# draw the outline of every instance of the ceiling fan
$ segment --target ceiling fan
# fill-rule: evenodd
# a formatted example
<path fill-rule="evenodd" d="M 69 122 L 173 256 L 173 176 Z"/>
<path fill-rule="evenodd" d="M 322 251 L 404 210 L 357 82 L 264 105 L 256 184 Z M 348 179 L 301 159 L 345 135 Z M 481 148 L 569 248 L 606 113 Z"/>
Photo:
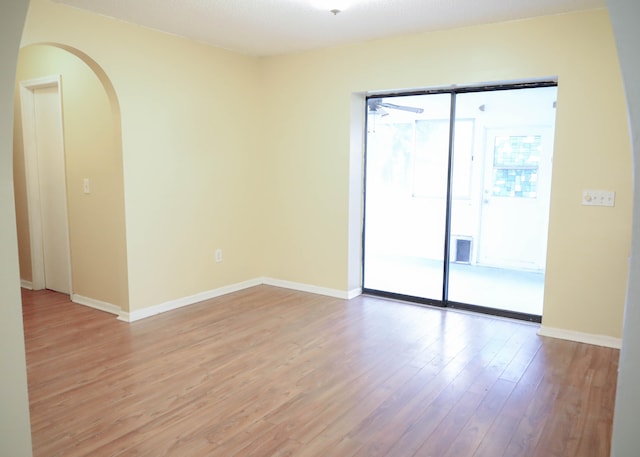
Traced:
<path fill-rule="evenodd" d="M 368 99 L 368 111 L 370 115 L 388 116 L 389 112 L 383 108 L 405 111 L 420 114 L 424 112 L 423 108 L 400 105 L 389 103 L 383 102 L 383 99 L 376 98 Z"/>

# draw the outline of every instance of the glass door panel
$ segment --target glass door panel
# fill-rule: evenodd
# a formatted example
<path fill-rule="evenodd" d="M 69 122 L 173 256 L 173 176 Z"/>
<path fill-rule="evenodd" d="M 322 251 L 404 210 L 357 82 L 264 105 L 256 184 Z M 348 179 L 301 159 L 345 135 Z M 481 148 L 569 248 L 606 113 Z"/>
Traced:
<path fill-rule="evenodd" d="M 449 134 L 451 99 L 450 93 L 368 99 L 366 159 L 364 262 L 364 289 L 434 300 L 443 300 L 444 245 L 446 237 L 446 216 L 449 154 Z"/>
<path fill-rule="evenodd" d="M 388 294 L 455 307 L 482 308 L 491 313 L 536 320 L 542 315 L 557 87 L 542 84 L 538 87 L 468 91 L 461 89 L 442 93 L 391 97 L 368 98 L 365 180 L 364 289 L 369 292 Z M 450 120 L 453 102 L 456 118 Z"/>
<path fill-rule="evenodd" d="M 469 194 L 453 194 L 451 210 L 449 286 L 448 297 L 450 301 L 540 316 L 542 312 L 551 176 L 551 168 L 557 87 L 536 88 L 479 92 L 458 94 L 456 100 L 456 126 L 462 120 L 471 120 L 474 129 L 456 129 L 454 144 L 454 170 L 461 165 L 467 174 L 468 166 L 466 159 L 471 154 L 473 164 L 469 173 Z"/>

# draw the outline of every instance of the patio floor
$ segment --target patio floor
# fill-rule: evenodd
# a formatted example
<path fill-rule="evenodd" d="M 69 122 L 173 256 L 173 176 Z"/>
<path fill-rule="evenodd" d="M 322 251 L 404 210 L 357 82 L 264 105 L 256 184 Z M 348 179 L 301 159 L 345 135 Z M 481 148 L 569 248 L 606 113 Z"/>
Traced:
<path fill-rule="evenodd" d="M 542 316 L 543 310 L 544 272 L 526 271 L 456 263 L 451 263 L 449 279 L 449 300 L 462 303 L 518 312 Z M 442 277 L 443 265 L 441 261 L 408 257 L 379 256 L 365 261 L 365 288 L 437 300 L 442 299 Z"/>

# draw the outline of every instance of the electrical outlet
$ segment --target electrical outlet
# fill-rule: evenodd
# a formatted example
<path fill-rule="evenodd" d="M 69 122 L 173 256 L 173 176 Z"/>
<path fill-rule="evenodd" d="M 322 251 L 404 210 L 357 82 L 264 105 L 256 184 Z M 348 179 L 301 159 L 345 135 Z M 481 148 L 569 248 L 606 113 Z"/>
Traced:
<path fill-rule="evenodd" d="M 597 190 L 583 190 L 582 195 L 582 205 L 591 206 L 607 206 L 611 207 L 615 206 L 615 191 Z"/>
<path fill-rule="evenodd" d="M 215 252 L 215 260 L 217 263 L 222 262 L 223 258 L 222 254 L 222 250 L 220 249 L 216 249 Z"/>

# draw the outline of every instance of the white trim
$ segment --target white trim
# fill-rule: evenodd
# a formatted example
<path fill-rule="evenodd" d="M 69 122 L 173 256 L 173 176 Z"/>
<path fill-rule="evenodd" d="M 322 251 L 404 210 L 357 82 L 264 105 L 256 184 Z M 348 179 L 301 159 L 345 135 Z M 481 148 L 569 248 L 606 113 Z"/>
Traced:
<path fill-rule="evenodd" d="M 184 307 L 199 303 L 203 301 L 264 284 L 268 285 L 343 299 L 351 299 L 361 295 L 362 289 L 358 288 L 348 291 L 344 291 L 270 278 L 256 278 L 253 279 L 184 297 L 130 312 L 123 311 L 120 306 L 76 294 L 71 295 L 72 302 L 116 315 L 119 320 L 129 323 L 149 317 Z M 31 283 L 23 280 L 21 286 L 30 290 Z"/>
<path fill-rule="evenodd" d="M 144 308 L 130 312 L 123 311 L 118 308 L 117 314 L 119 320 L 126 322 L 132 322 L 173 310 L 199 303 L 206 300 L 260 285 L 267 285 L 323 295 L 343 299 L 351 299 L 361 295 L 362 291 L 360 288 L 348 291 L 326 288 L 305 284 L 269 278 L 256 278 L 253 279 L 207 291 Z"/>
<path fill-rule="evenodd" d="M 21 81 L 19 86 L 31 89 L 52 87 L 60 86 L 61 75 L 50 75 Z"/>
<path fill-rule="evenodd" d="M 549 337 L 573 341 L 583 343 L 619 349 L 622 347 L 622 339 L 604 335 L 591 334 L 556 328 L 551 327 L 541 326 L 537 334 L 541 336 Z"/>
<path fill-rule="evenodd" d="M 362 294 L 362 289 L 358 288 L 353 290 L 345 291 L 266 277 L 263 277 L 229 285 L 177 299 L 131 312 L 122 311 L 119 306 L 75 294 L 72 295 L 72 302 L 117 315 L 119 320 L 129 323 L 159 314 L 195 304 L 214 298 L 260 285 L 266 285 L 322 295 L 342 299 L 349 300 Z M 536 334 L 545 337 L 549 337 L 618 349 L 621 349 L 622 339 L 603 335 L 590 334 L 550 327 L 541 326 Z M 468 311 L 444 308 L 448 312 L 472 313 Z M 29 282 L 23 280 L 21 283 L 23 287 L 28 288 Z M 507 319 L 495 316 L 487 315 L 486 318 Z M 520 322 L 525 325 L 529 322 Z"/>
<path fill-rule="evenodd" d="M 350 299 L 360 294 L 352 295 L 357 290 L 349 291 L 345 291 L 301 283 L 294 282 L 265 277 L 262 280 L 262 284 L 305 292 L 306 292 L 343 299 Z"/>
<path fill-rule="evenodd" d="M 353 291 L 360 288 L 362 284 L 362 251 L 363 245 L 362 240 L 364 217 L 364 156 L 366 137 L 366 115 L 367 111 L 366 96 L 365 92 L 357 92 L 351 94 L 350 107 L 350 128 L 349 161 L 348 222 L 347 237 L 347 280 L 348 298 L 354 298 Z"/>
<path fill-rule="evenodd" d="M 112 314 L 119 315 L 121 311 L 120 307 L 116 305 L 98 300 L 76 294 L 71 294 L 71 301 L 75 303 Z"/>
<path fill-rule="evenodd" d="M 21 279 L 21 288 L 23 288 L 29 290 L 33 290 L 33 285 L 31 281 L 29 281 Z"/>
<path fill-rule="evenodd" d="M 347 299 L 350 300 L 359 296 L 362 295 L 362 288 L 358 288 L 354 289 L 347 291 Z"/>
<path fill-rule="evenodd" d="M 203 292 L 189 296 L 173 300 L 156 305 L 140 309 L 129 313 L 121 310 L 118 314 L 118 319 L 127 322 L 132 322 L 159 314 L 201 302 L 206 300 L 242 290 L 262 284 L 260 278 L 246 281 Z"/>

